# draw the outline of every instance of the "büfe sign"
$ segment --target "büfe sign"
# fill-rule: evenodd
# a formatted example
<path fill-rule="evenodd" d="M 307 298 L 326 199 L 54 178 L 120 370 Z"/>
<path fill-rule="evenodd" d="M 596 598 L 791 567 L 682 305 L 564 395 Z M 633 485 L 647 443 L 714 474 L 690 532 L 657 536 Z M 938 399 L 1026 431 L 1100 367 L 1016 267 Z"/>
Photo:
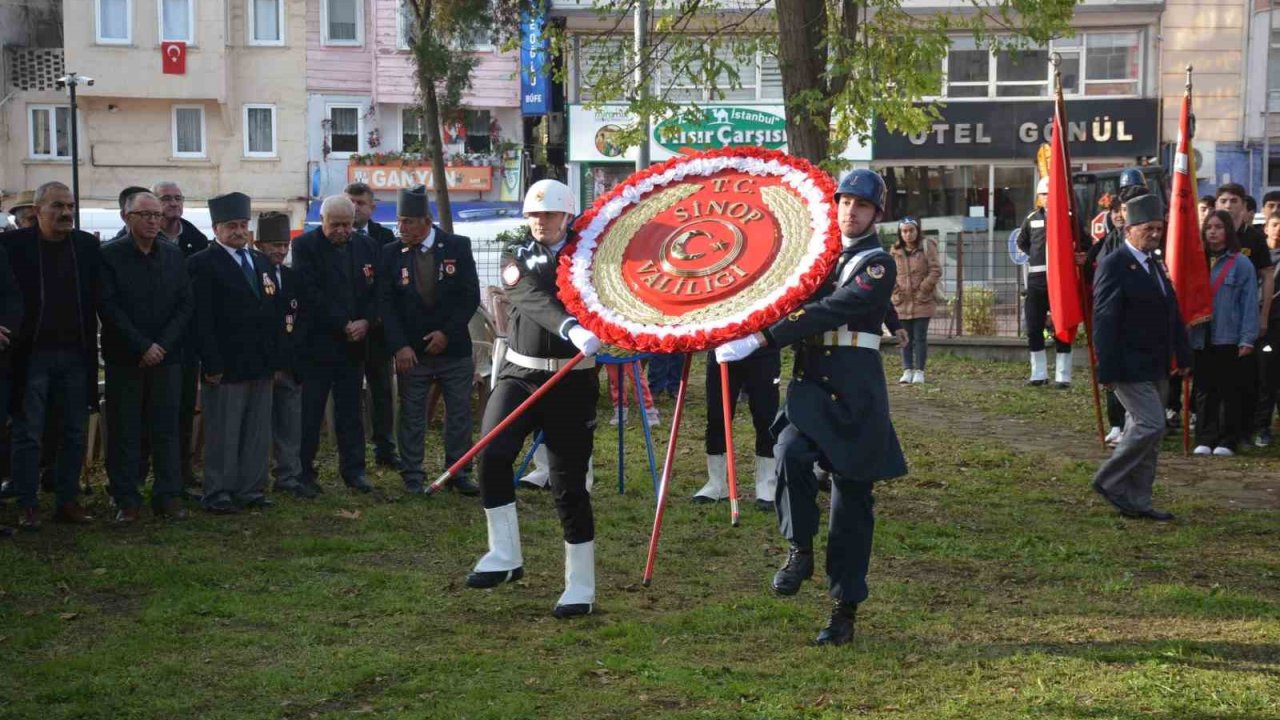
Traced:
<path fill-rule="evenodd" d="M 392 191 L 424 184 L 428 190 L 434 189 L 434 181 L 430 165 L 417 165 L 389 166 L 348 165 L 348 182 L 365 182 L 373 191 Z M 492 167 L 456 166 L 445 166 L 446 187 L 450 190 L 478 192 L 487 192 L 493 188 Z"/>

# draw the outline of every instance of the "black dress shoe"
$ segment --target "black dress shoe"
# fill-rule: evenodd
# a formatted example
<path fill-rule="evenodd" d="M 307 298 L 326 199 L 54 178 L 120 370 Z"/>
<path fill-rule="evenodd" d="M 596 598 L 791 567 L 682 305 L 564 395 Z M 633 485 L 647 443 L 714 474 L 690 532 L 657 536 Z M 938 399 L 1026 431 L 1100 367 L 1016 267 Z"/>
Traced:
<path fill-rule="evenodd" d="M 455 491 L 464 496 L 470 497 L 479 495 L 480 490 L 476 483 L 466 476 L 461 476 L 453 478 L 448 485 Z"/>
<path fill-rule="evenodd" d="M 324 493 L 320 485 L 314 481 L 308 481 L 304 480 L 298 482 L 298 488 L 295 492 L 295 496 L 306 499 L 313 499 Z"/>
<path fill-rule="evenodd" d="M 380 467 L 394 469 L 398 469 L 400 464 L 398 456 L 394 455 L 380 455 L 375 458 L 375 464 Z"/>
<path fill-rule="evenodd" d="M 275 506 L 275 504 L 272 500 L 265 496 L 259 496 L 245 502 L 243 507 L 254 509 L 267 509 Z"/>
<path fill-rule="evenodd" d="M 1057 389 L 1061 390 L 1065 390 L 1070 388 L 1070 383 L 1064 382 L 1056 382 L 1054 386 L 1056 390 Z"/>
<path fill-rule="evenodd" d="M 814 561 L 812 548 L 801 548 L 792 543 L 789 550 L 786 563 L 776 573 L 772 581 L 772 587 L 777 594 L 787 596 L 795 595 L 799 590 L 804 580 L 811 579 L 814 569 Z"/>
<path fill-rule="evenodd" d="M 229 498 L 221 497 L 212 501 L 205 505 L 205 509 L 209 512 L 215 514 L 224 515 L 235 514 L 238 510 Z"/>
<path fill-rule="evenodd" d="M 815 641 L 816 645 L 830 645 L 835 646 L 847 644 L 853 637 L 857 603 L 848 603 L 840 601 L 834 601 L 828 625 L 819 633 Z"/>
<path fill-rule="evenodd" d="M 1046 380 L 1028 380 L 1026 384 L 1028 386 L 1044 386 L 1049 382 Z"/>
<path fill-rule="evenodd" d="M 467 587 L 479 589 L 492 588 L 506 582 L 514 582 L 520 580 L 523 576 L 523 568 L 519 567 L 509 571 L 473 571 L 468 574 L 465 581 Z"/>
<path fill-rule="evenodd" d="M 518 482 L 518 487 L 519 489 L 535 491 L 538 490 L 545 490 L 549 489 L 549 485 L 542 485 L 521 479 Z"/>
<path fill-rule="evenodd" d="M 1137 511 L 1126 502 L 1119 499 L 1109 493 L 1100 485 L 1095 482 L 1091 483 L 1091 488 L 1111 505 L 1121 513 L 1126 514 L 1135 512 Z"/>
<path fill-rule="evenodd" d="M 755 506 L 759 511 L 764 512 L 773 513 L 775 510 L 775 502 L 759 499 L 755 499 Z"/>
<path fill-rule="evenodd" d="M 707 496 L 700 495 L 696 495 L 692 497 L 692 502 L 695 504 L 713 504 L 718 502 L 718 500 Z"/>
<path fill-rule="evenodd" d="M 1166 522 L 1174 520 L 1175 516 L 1170 512 L 1158 510 L 1153 507 L 1143 510 L 1138 510 L 1134 509 L 1128 510 L 1123 510 L 1122 513 L 1125 517 L 1141 519 L 1147 519 L 1160 522 Z"/>
<path fill-rule="evenodd" d="M 413 495 L 425 495 L 425 487 L 423 482 L 419 481 L 413 482 L 405 482 L 405 493 Z"/>
<path fill-rule="evenodd" d="M 360 476 L 346 482 L 347 487 L 353 491 L 365 494 L 372 492 L 373 487 L 364 476 Z"/>
<path fill-rule="evenodd" d="M 582 604 L 557 604 L 553 611 L 553 616 L 559 619 L 564 619 L 592 614 L 593 608 L 593 604 L 589 603 Z"/>

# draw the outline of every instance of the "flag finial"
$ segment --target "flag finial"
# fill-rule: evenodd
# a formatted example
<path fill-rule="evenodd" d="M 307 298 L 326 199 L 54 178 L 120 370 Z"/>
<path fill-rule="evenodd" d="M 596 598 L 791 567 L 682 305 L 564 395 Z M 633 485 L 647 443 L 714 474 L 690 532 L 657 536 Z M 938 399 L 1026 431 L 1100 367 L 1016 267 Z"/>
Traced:
<path fill-rule="evenodd" d="M 1188 94 L 1191 90 L 1192 86 L 1192 77 L 1193 67 L 1190 63 L 1185 66 L 1186 80 L 1185 87 Z"/>

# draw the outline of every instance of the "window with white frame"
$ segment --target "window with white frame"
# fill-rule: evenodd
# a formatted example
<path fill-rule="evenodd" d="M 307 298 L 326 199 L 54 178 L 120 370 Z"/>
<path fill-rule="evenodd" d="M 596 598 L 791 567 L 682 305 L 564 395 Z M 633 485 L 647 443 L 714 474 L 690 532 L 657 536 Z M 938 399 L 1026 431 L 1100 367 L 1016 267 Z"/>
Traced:
<path fill-rule="evenodd" d="M 279 46 L 284 44 L 284 0 L 248 0 L 249 45 Z"/>
<path fill-rule="evenodd" d="M 196 105 L 179 105 L 172 108 L 172 155 L 177 158 L 206 158 L 206 132 L 204 107 Z"/>
<path fill-rule="evenodd" d="M 29 106 L 28 123 L 29 157 L 33 159 L 70 159 L 70 106 L 40 105 Z"/>
<path fill-rule="evenodd" d="M 96 42 L 102 44 L 129 44 L 131 40 L 132 17 L 133 11 L 132 0 L 95 0 L 95 32 Z"/>
<path fill-rule="evenodd" d="M 946 96 L 952 98 L 993 98 L 1044 97 L 1052 92 L 1052 69 L 1049 49 L 1033 48 L 992 52 L 987 48 L 978 46 L 972 37 L 954 37 L 945 62 Z M 1052 41 L 1051 51 L 1061 56 L 1061 79 L 1065 95 L 1140 95 L 1142 63 L 1141 32 L 1125 31 L 1081 33 L 1075 37 Z"/>
<path fill-rule="evenodd" d="M 273 158 L 277 156 L 276 133 L 276 109 L 274 105 L 266 104 L 245 104 L 244 109 L 244 156 L 252 158 Z"/>
<path fill-rule="evenodd" d="M 346 45 L 357 46 L 362 44 L 363 30 L 363 0 L 321 0 L 323 41 L 329 45 Z"/>
<path fill-rule="evenodd" d="M 946 61 L 947 97 L 1042 97 L 1048 94 L 1049 69 L 1047 49 L 1039 48 L 1008 49 L 992 52 L 987 47 L 980 47 L 971 36 L 954 39 Z"/>
<path fill-rule="evenodd" d="M 578 83 L 578 97 L 580 101 L 597 101 L 612 102 L 625 100 L 624 95 L 603 96 L 596 90 L 603 78 L 610 77 L 616 72 L 621 58 L 631 58 L 629 40 L 625 42 L 618 37 L 578 36 L 578 50 L 575 56 L 577 70 L 576 75 Z M 626 81 L 628 93 L 630 89 L 631 80 L 629 75 Z"/>
<path fill-rule="evenodd" d="M 463 111 L 463 117 L 466 131 L 465 150 L 469 153 L 489 153 L 495 151 L 492 145 L 491 122 L 491 116 L 488 110 L 472 110 L 468 109 Z"/>
<path fill-rule="evenodd" d="M 397 39 L 397 50 L 407 50 L 411 48 L 417 37 L 415 14 L 409 3 L 412 0 L 399 0 L 398 6 L 396 35 Z"/>
<path fill-rule="evenodd" d="M 401 152 L 423 152 L 424 135 L 424 127 L 421 108 L 414 106 L 406 106 L 401 109 Z"/>
<path fill-rule="evenodd" d="M 782 78 L 778 59 L 769 53 L 761 52 L 759 70 L 760 74 L 759 85 L 759 99 L 764 100 L 781 100 L 784 96 Z"/>
<path fill-rule="evenodd" d="M 1268 48 L 1268 59 L 1266 75 L 1267 99 L 1267 107 L 1269 111 L 1274 112 L 1280 111 L 1280 14 L 1272 13 L 1273 22 L 1270 30 Z M 1272 183 L 1280 183 L 1280 176 L 1272 176 Z"/>
<path fill-rule="evenodd" d="M 160 41 L 178 41 L 194 44 L 194 0 L 158 0 Z"/>
<path fill-rule="evenodd" d="M 359 152 L 360 140 L 361 109 L 359 105 L 327 105 L 326 110 L 329 147 L 331 155 L 339 158 L 346 157 Z"/>
<path fill-rule="evenodd" d="M 752 102 L 783 99 L 782 80 L 777 58 L 769 53 L 749 47 L 724 44 L 717 48 L 718 72 L 715 82 L 716 92 L 712 92 L 703 78 L 704 72 L 697 59 L 681 64 L 663 60 L 653 74 L 653 92 L 673 102 Z M 620 67 L 620 58 L 626 59 L 629 66 L 632 52 L 630 39 L 615 37 L 579 36 L 577 59 L 578 98 L 582 101 L 592 100 L 621 101 L 624 97 L 600 98 L 593 97 L 600 78 L 614 79 Z M 656 56 L 665 54 L 658 48 Z"/>

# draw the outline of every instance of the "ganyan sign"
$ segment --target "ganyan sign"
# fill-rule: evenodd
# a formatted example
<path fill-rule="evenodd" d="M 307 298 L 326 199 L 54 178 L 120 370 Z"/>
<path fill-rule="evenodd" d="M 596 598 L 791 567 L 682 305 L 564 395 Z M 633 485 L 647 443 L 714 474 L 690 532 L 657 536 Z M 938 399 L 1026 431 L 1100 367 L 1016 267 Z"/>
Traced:
<path fill-rule="evenodd" d="M 434 179 L 430 165 L 424 164 L 416 165 L 390 166 L 348 165 L 348 182 L 365 182 L 373 191 L 392 191 L 424 184 L 428 190 L 434 189 Z M 493 188 L 493 169 L 489 167 L 463 166 L 446 166 L 445 171 L 447 188 L 452 191 L 475 192 L 487 192 Z"/>

